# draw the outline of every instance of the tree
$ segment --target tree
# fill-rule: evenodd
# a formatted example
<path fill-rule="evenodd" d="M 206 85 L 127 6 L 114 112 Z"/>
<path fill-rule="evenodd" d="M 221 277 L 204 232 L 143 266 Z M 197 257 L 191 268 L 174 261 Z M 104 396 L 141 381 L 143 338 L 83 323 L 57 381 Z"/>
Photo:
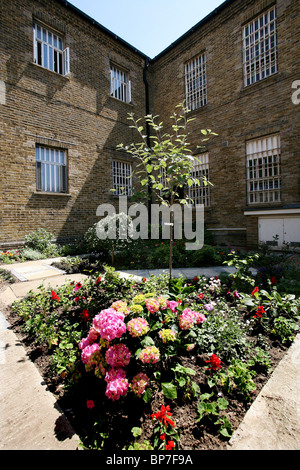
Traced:
<path fill-rule="evenodd" d="M 172 278 L 173 240 L 173 226 L 174 216 L 172 208 L 175 203 L 186 204 L 193 201 L 185 194 L 187 187 L 194 185 L 200 185 L 200 180 L 192 175 L 195 160 L 200 161 L 197 157 L 192 155 L 192 151 L 189 147 L 187 127 L 189 123 L 194 119 L 186 117 L 189 111 L 182 103 L 177 105 L 171 118 L 173 123 L 171 133 L 165 132 L 163 122 L 158 122 L 159 116 L 149 114 L 144 117 L 146 125 L 150 130 L 150 135 L 145 133 L 144 126 L 140 124 L 143 118 L 135 119 L 134 114 L 130 113 L 128 118 L 133 124 L 129 127 L 136 130 L 141 139 L 139 143 L 132 143 L 126 146 L 122 144 L 118 145 L 118 149 L 129 153 L 137 163 L 135 173 L 141 177 L 140 183 L 144 191 L 140 191 L 144 197 L 148 198 L 150 189 L 151 198 L 155 197 L 161 204 L 170 207 L 170 239 L 169 277 Z M 199 132 L 204 136 L 200 142 L 208 141 L 210 135 L 217 135 L 209 129 L 203 129 Z M 211 184 L 204 176 L 202 178 L 205 185 Z M 175 112 L 180 107 L 180 113 Z"/>

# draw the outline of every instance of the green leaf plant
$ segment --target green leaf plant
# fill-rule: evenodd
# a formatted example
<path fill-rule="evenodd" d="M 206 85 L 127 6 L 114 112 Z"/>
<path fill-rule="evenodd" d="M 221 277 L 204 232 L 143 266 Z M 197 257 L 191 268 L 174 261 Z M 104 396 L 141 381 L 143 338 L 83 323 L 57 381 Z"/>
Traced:
<path fill-rule="evenodd" d="M 141 118 L 136 119 L 131 112 L 128 119 L 133 123 L 130 127 L 136 131 L 140 139 L 140 143 L 132 143 L 128 145 L 120 144 L 117 148 L 130 154 L 134 161 L 135 166 L 134 173 L 138 176 L 142 189 L 138 194 L 149 200 L 154 199 L 170 209 L 170 233 L 169 278 L 172 279 L 173 239 L 174 213 L 171 209 L 175 203 L 184 205 L 193 202 L 186 194 L 187 186 L 200 185 L 200 178 L 205 185 L 211 184 L 205 177 L 197 178 L 193 176 L 194 162 L 199 160 L 189 147 L 188 136 L 188 126 L 193 119 L 187 117 L 189 111 L 183 103 L 176 106 L 175 111 L 170 117 L 172 124 L 170 133 L 164 131 L 164 123 L 158 121 L 159 116 L 150 114 L 144 117 L 145 122 L 141 126 Z M 202 142 L 206 142 L 211 135 L 217 135 L 209 129 L 204 129 L 200 131 L 203 136 Z"/>

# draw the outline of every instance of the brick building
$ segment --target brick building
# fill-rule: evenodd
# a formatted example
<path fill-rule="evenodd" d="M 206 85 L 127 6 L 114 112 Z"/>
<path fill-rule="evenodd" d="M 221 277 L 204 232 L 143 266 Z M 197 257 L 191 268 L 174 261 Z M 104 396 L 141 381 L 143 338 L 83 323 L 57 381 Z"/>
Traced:
<path fill-rule="evenodd" d="M 115 149 L 118 144 L 131 142 L 136 138 L 126 119 L 130 111 L 141 117 L 148 113 L 158 114 L 166 124 L 176 105 L 185 99 L 192 118 L 190 140 L 195 152 L 201 138 L 200 129 L 210 128 L 219 135 L 211 139 L 201 153 L 201 165 L 195 166 L 195 175 L 207 175 L 214 186 L 190 188 L 196 203 L 205 203 L 205 223 L 217 242 L 239 245 L 255 246 L 260 241 L 271 242 L 276 234 L 279 247 L 285 242 L 300 245 L 300 197 L 299 102 L 300 70 L 299 23 L 300 5 L 299 0 L 228 0 L 152 60 L 64 0 L 17 0 L 10 2 L 1 1 L 0 55 L 0 135 L 1 139 L 0 246 L 6 247 L 22 241 L 25 234 L 41 226 L 56 234 L 57 239 L 70 238 L 83 233 L 96 221 L 96 210 L 99 204 L 117 200 L 111 191 L 125 185 L 130 195 L 130 174 L 132 162 Z"/>

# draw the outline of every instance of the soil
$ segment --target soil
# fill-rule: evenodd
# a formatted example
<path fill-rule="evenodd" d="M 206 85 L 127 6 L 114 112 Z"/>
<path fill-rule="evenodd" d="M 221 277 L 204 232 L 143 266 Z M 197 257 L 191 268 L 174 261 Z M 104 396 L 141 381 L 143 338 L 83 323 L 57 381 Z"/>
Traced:
<path fill-rule="evenodd" d="M 183 397 L 179 397 L 176 401 L 166 399 L 161 391 L 154 392 L 150 403 L 146 405 L 142 399 L 127 397 L 116 402 L 103 398 L 105 390 L 103 382 L 92 375 L 86 380 L 84 385 L 79 381 L 78 386 L 72 387 L 72 391 L 64 388 L 64 381 L 62 377 L 54 374 L 51 368 L 51 353 L 48 349 L 47 344 L 36 346 L 30 337 L 26 336 L 22 330 L 22 321 L 7 307 L 0 304 L 0 309 L 10 324 L 13 330 L 25 348 L 28 355 L 39 371 L 50 391 L 56 398 L 59 405 L 62 409 L 79 437 L 83 436 L 86 431 L 94 427 L 97 434 L 101 432 L 109 432 L 109 438 L 105 443 L 105 450 L 121 450 L 127 445 L 133 442 L 131 430 L 134 426 L 143 428 L 141 443 L 145 439 L 151 441 L 154 425 L 151 414 L 159 411 L 162 404 L 169 404 L 176 427 L 180 432 L 180 446 L 182 450 L 226 450 L 228 439 L 218 434 L 215 426 L 208 420 L 201 420 L 201 423 L 197 423 L 197 400 L 185 401 Z M 226 413 L 234 431 L 239 426 L 246 412 L 264 385 L 268 381 L 270 374 L 258 373 L 253 379 L 256 385 L 251 401 L 245 401 L 237 394 L 223 395 L 229 403 Z M 184 366 L 193 368 L 196 372 L 196 382 L 200 387 L 201 393 L 211 392 L 207 386 L 207 379 L 204 366 L 208 356 L 191 355 L 178 358 Z M 288 348 L 275 341 L 269 340 L 269 351 L 273 370 L 283 357 Z M 102 423 L 100 417 L 96 429 L 94 424 L 99 404 L 102 410 L 102 418 L 106 419 L 106 426 Z M 95 409 L 87 410 L 86 399 L 92 399 L 96 405 Z M 0 280 L 0 292 L 7 286 L 9 282 Z M 169 365 L 165 364 L 165 369 L 168 370 Z"/>

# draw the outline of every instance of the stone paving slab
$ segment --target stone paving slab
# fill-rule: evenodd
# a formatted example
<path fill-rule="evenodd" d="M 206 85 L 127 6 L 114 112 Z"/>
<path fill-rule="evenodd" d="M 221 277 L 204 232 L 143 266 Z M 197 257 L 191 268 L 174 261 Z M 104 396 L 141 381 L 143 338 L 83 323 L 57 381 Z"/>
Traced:
<path fill-rule="evenodd" d="M 241 424 L 232 437 L 228 446 L 228 450 L 300 450 L 300 334 L 298 334 L 288 351 L 274 371 L 271 377 L 247 412 Z"/>
<path fill-rule="evenodd" d="M 87 276 L 80 274 L 75 274 L 71 275 L 57 275 L 53 277 L 34 280 L 32 281 L 16 283 L 10 285 L 9 288 L 17 298 L 21 298 L 27 295 L 30 290 L 34 290 L 42 285 L 46 288 L 50 288 L 55 289 L 53 288 L 59 287 L 65 284 L 65 283 L 73 281 L 78 282 L 85 280 Z"/>
<path fill-rule="evenodd" d="M 38 370 L 28 357 L 25 350 L 18 340 L 0 311 L 0 444 L 0 450 L 77 450 L 79 439 L 66 418 L 57 405 L 54 396 L 48 391 Z"/>

